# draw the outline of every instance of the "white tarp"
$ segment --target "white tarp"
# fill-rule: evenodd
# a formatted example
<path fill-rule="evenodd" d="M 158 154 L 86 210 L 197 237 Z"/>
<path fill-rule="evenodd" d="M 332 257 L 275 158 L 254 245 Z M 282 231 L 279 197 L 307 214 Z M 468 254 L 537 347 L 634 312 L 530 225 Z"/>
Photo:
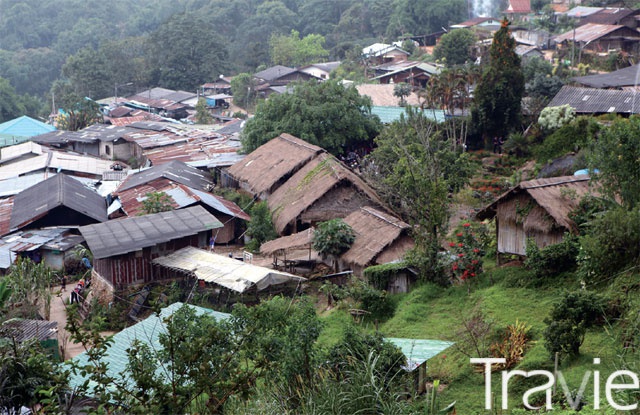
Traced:
<path fill-rule="evenodd" d="M 304 281 L 304 278 L 287 273 L 251 264 L 211 252 L 192 247 L 186 247 L 169 255 L 154 259 L 151 263 L 166 267 L 193 273 L 199 280 L 220 285 L 231 290 L 241 293 L 256 285 L 258 292 L 270 286 L 292 281 Z"/>

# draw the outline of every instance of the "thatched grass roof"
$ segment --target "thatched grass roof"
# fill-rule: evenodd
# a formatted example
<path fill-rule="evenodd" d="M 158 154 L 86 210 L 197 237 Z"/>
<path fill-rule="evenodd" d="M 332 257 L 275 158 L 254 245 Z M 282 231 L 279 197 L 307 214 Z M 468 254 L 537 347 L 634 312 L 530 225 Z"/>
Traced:
<path fill-rule="evenodd" d="M 369 207 L 364 207 L 346 217 L 344 221 L 351 226 L 356 234 L 356 238 L 350 249 L 340 256 L 342 261 L 360 266 L 365 266 L 371 263 L 388 247 L 404 234 L 411 227 L 407 224 L 399 219 Z"/>
<path fill-rule="evenodd" d="M 494 218 L 498 213 L 499 217 L 523 222 L 526 231 L 535 230 L 547 233 L 553 228 L 563 228 L 569 231 L 576 231 L 576 225 L 569 217 L 569 213 L 577 208 L 580 201 L 585 195 L 592 194 L 596 195 L 599 193 L 589 187 L 590 176 L 585 175 L 539 179 L 522 182 L 517 186 L 508 191 L 478 213 L 476 217 L 480 220 Z M 536 205 L 526 205 L 531 198 Z"/>
<path fill-rule="evenodd" d="M 306 230 L 287 236 L 268 241 L 261 245 L 260 250 L 261 254 L 268 256 L 279 253 L 302 249 L 307 249 L 311 246 L 314 233 L 314 229 L 313 227 Z"/>
<path fill-rule="evenodd" d="M 269 197 L 267 202 L 273 215 L 273 222 L 277 232 L 282 233 L 288 225 L 293 222 L 312 205 L 333 188 L 342 185 L 350 186 L 354 191 L 359 192 L 366 196 L 373 205 L 382 206 L 382 203 L 375 192 L 359 177 L 347 168 L 333 156 L 327 153 L 321 153 L 307 163 Z"/>
<path fill-rule="evenodd" d="M 246 156 L 242 161 L 238 162 L 229 168 L 230 175 L 239 181 L 247 183 L 254 194 L 259 194 L 266 191 L 273 191 L 277 184 L 293 174 L 319 153 L 325 152 L 322 148 L 308 143 L 291 135 L 284 133 L 279 136 L 267 142 Z"/>

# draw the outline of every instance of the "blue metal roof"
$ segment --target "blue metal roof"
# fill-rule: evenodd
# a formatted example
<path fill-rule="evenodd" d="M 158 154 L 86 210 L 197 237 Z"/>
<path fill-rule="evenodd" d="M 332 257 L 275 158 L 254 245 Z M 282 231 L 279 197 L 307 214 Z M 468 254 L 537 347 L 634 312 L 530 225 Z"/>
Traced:
<path fill-rule="evenodd" d="M 407 365 L 403 367 L 409 371 L 413 371 L 426 361 L 442 352 L 454 344 L 453 342 L 434 340 L 413 339 L 399 338 L 384 338 L 388 341 L 400 348 L 407 359 Z"/>
<path fill-rule="evenodd" d="M 54 126 L 44 123 L 26 116 L 22 116 L 15 119 L 0 124 L 0 134 L 5 135 L 9 135 L 19 137 L 31 137 L 57 130 Z"/>
<path fill-rule="evenodd" d="M 383 124 L 389 124 L 400 119 L 401 115 L 406 113 L 405 109 L 404 107 L 382 106 L 372 106 L 371 109 L 372 114 L 377 115 Z M 433 109 L 424 109 L 423 112 L 424 116 L 439 123 L 445 121 L 445 114 L 443 110 Z"/>
<path fill-rule="evenodd" d="M 140 322 L 121 331 L 113 336 L 113 341 L 104 356 L 102 361 L 106 363 L 107 371 L 107 376 L 112 376 L 119 379 L 121 373 L 125 378 L 125 382 L 132 382 L 127 376 L 127 367 L 129 359 L 127 350 L 130 349 L 136 340 L 149 345 L 154 350 L 160 350 L 162 347 L 158 336 L 162 333 L 166 333 L 166 327 L 164 320 L 173 314 L 185 304 L 178 302 L 162 309 L 159 316 L 155 314 Z M 212 310 L 187 304 L 190 307 L 195 310 L 197 315 L 207 314 L 218 320 L 223 320 L 229 318 L 230 314 L 222 313 Z M 79 374 L 71 374 L 69 383 L 71 388 L 79 387 L 86 379 Z M 86 366 L 92 363 L 89 360 L 86 352 L 85 352 L 71 359 L 81 366 Z"/>

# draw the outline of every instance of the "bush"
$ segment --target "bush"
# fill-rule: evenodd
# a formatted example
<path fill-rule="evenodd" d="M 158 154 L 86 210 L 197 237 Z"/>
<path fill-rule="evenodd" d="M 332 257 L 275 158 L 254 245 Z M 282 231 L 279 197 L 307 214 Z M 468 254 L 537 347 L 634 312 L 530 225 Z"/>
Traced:
<path fill-rule="evenodd" d="M 583 342 L 587 329 L 601 322 L 605 302 L 602 296 L 586 291 L 578 291 L 574 292 L 567 292 L 554 306 L 549 317 L 543 321 L 548 325 L 544 332 L 545 346 L 552 358 L 556 352 L 563 356 L 570 355 L 579 355 L 579 349 Z"/>
<path fill-rule="evenodd" d="M 640 209 L 629 211 L 619 207 L 608 211 L 592 221 L 587 234 L 580 238 L 580 249 L 578 257 L 578 273 L 583 280 L 588 283 L 597 283 L 605 281 L 620 272 L 640 265 Z"/>
<path fill-rule="evenodd" d="M 569 234 L 565 234 L 563 241 L 557 244 L 550 245 L 542 249 L 538 248 L 534 240 L 531 239 L 527 240 L 526 251 L 527 258 L 524 263 L 526 267 L 534 272 L 535 277 L 544 278 L 575 269 L 577 262 L 577 256 L 579 252 L 578 238 Z"/>
<path fill-rule="evenodd" d="M 596 122 L 585 117 L 580 117 L 569 124 L 562 126 L 546 138 L 541 145 L 534 150 L 534 155 L 537 161 L 541 163 L 546 163 L 569 152 L 577 152 L 587 144 L 597 129 L 598 128 L 592 125 Z"/>
<path fill-rule="evenodd" d="M 255 204 L 251 210 L 251 221 L 249 222 L 246 234 L 251 238 L 251 241 L 247 244 L 246 249 L 255 252 L 259 250 L 261 244 L 278 236 L 274 228 L 269 208 L 266 202 L 260 202 Z"/>
<path fill-rule="evenodd" d="M 391 299 L 386 291 L 378 290 L 364 283 L 360 283 L 351 287 L 350 292 L 350 296 L 359 303 L 360 308 L 370 313 L 369 318 L 376 320 L 383 320 L 393 316 L 396 306 L 395 302 Z"/>

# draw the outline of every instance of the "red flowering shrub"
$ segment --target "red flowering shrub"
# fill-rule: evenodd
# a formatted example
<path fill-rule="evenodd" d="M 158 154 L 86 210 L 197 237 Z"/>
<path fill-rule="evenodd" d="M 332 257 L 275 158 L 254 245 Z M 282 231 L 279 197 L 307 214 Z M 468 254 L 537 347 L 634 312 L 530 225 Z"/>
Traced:
<path fill-rule="evenodd" d="M 477 276 L 482 272 L 483 254 L 480 242 L 477 240 L 469 223 L 462 224 L 462 231 L 456 234 L 457 241 L 449 243 L 452 255 L 456 257 L 451 266 L 452 275 L 458 282 L 463 283 L 469 279 Z"/>

